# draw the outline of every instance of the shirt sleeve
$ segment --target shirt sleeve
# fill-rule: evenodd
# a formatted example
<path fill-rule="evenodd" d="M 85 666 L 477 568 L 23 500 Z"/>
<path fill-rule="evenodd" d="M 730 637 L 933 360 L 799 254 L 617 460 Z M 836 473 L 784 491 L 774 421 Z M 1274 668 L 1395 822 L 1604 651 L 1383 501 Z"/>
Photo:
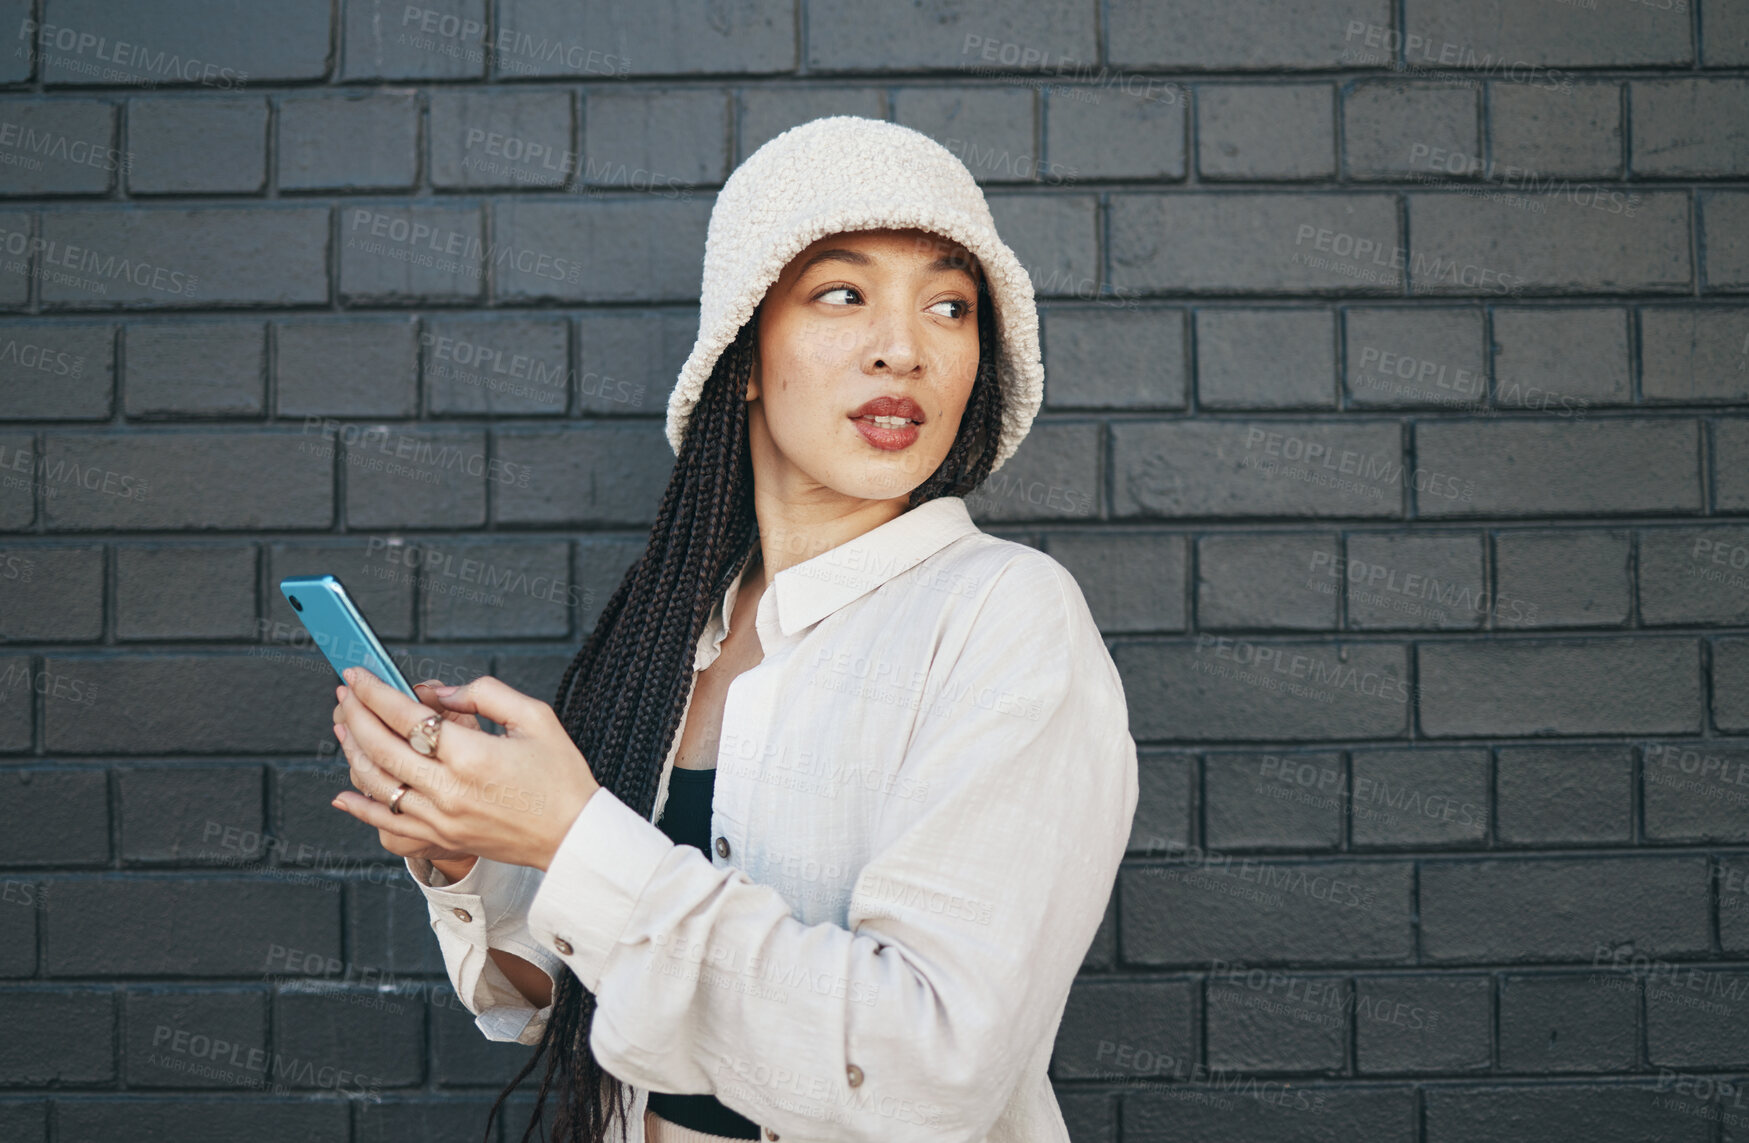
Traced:
<path fill-rule="evenodd" d="M 1055 561 L 1040 555 L 1010 563 L 996 577 L 950 666 L 932 668 L 930 688 L 963 697 L 917 714 L 902 769 L 927 798 L 881 806 L 869 858 L 852 887 L 847 926 L 799 922 L 779 892 L 670 839 L 604 788 L 592 796 L 562 843 L 529 907 L 530 934 L 559 954 L 598 999 L 589 1045 L 611 1074 L 653 1090 L 706 1094 L 784 1136 L 855 1143 L 939 1143 L 984 1139 L 1017 1088 L 1028 1058 L 1053 1037 L 1071 985 L 1105 912 L 1137 803 L 1136 752 L 1119 677 L 1075 582 Z"/>
<path fill-rule="evenodd" d="M 407 858 L 406 867 L 426 899 L 431 924 L 458 1000 L 473 1014 L 482 1033 L 490 1040 L 537 1044 L 553 1006 L 536 1009 L 489 956 L 489 948 L 502 949 L 533 963 L 555 980 L 563 965 L 556 954 L 533 939 L 527 927 L 528 906 L 543 874 L 539 870 L 479 858 L 463 878 L 453 883 L 427 860 Z"/>

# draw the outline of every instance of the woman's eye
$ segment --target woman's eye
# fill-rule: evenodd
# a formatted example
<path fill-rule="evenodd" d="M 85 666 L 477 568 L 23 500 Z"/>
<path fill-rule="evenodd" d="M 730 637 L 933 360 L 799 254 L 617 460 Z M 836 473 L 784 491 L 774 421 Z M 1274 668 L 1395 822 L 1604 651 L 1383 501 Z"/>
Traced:
<path fill-rule="evenodd" d="M 819 295 L 817 300 L 825 301 L 832 298 L 835 295 L 856 295 L 857 291 L 850 287 L 835 287 L 826 291 Z M 834 302 L 830 304 L 849 304 L 844 302 Z"/>
<path fill-rule="evenodd" d="M 933 311 L 943 306 L 958 307 L 955 312 L 942 314 L 943 317 L 958 318 L 965 316 L 968 310 L 968 303 L 960 299 L 946 299 L 929 308 Z"/>

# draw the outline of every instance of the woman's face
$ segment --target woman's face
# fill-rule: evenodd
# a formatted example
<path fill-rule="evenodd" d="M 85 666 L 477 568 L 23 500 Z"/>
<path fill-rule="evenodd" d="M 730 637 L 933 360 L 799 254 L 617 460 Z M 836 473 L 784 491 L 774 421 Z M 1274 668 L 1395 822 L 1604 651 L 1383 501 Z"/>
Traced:
<path fill-rule="evenodd" d="M 886 500 L 905 496 L 937 470 L 956 437 L 979 362 L 976 261 L 962 246 L 917 229 L 846 232 L 818 240 L 793 258 L 767 293 L 758 313 L 756 360 L 748 387 L 750 444 L 758 494 L 797 504 L 837 499 Z"/>

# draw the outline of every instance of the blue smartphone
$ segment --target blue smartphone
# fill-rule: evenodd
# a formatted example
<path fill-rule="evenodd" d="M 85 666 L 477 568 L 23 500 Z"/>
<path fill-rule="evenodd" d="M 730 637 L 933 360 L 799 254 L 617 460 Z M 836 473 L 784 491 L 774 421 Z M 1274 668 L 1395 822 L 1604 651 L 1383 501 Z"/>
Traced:
<path fill-rule="evenodd" d="M 417 702 L 418 696 L 391 659 L 381 641 L 337 577 L 330 575 L 285 578 L 278 585 L 318 647 L 344 681 L 343 670 L 355 666 L 363 667 Z"/>

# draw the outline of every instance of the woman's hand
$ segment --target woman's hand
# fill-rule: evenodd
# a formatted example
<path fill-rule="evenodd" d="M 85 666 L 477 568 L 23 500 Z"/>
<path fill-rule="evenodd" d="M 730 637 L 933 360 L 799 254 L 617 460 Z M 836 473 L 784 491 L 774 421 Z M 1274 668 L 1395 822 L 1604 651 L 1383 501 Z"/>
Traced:
<path fill-rule="evenodd" d="M 334 714 L 335 732 L 351 765 L 355 791 L 342 792 L 332 804 L 377 829 L 385 847 L 397 855 L 428 857 L 438 851 L 438 860 L 476 856 L 545 870 L 586 802 L 600 787 L 551 706 L 485 675 L 462 687 L 429 687 L 437 706 L 413 701 L 362 668 L 350 668 Z M 445 716 L 435 759 L 414 752 L 406 736 L 435 709 Z M 401 815 L 392 814 L 386 803 L 404 781 L 411 788 L 400 799 Z M 478 729 L 477 713 L 505 727 L 503 736 Z"/>
<path fill-rule="evenodd" d="M 451 873 L 456 867 L 451 863 L 467 862 L 470 869 L 477 855 L 444 849 L 390 829 L 379 829 L 379 842 L 385 850 L 398 857 L 419 859 L 451 865 L 445 872 L 452 880 L 460 880 L 460 875 Z M 435 688 L 443 685 L 440 680 L 433 679 L 413 684 L 414 690 L 419 693 L 423 704 L 442 715 L 447 722 L 454 722 L 472 729 L 479 729 L 478 719 L 473 715 L 448 709 L 440 696 L 435 693 Z M 335 726 L 339 727 L 344 707 L 338 704 L 334 711 Z M 355 765 L 352 774 L 353 784 L 361 790 L 359 770 Z M 340 685 L 336 689 L 337 702 L 343 700 L 346 688 Z"/>

